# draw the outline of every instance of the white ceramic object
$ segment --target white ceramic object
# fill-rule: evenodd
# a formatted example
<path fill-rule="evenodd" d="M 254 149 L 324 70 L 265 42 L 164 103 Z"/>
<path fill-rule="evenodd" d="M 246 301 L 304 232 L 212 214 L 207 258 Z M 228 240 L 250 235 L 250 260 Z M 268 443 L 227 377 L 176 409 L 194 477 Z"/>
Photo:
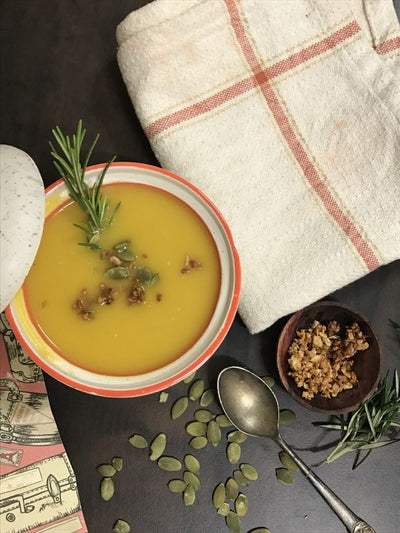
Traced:
<path fill-rule="evenodd" d="M 45 201 L 45 194 L 43 180 L 35 163 L 27 153 L 13 146 L 2 144 L 0 148 L 0 214 L 1 218 L 0 239 L 0 312 L 8 305 L 22 284 L 32 264 L 40 243 L 44 223 Z"/>

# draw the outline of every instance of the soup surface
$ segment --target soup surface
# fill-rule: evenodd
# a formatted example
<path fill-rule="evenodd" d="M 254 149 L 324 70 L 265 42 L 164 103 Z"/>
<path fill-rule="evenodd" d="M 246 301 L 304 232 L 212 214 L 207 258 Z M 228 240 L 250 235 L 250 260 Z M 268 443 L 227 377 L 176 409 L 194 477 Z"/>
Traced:
<path fill-rule="evenodd" d="M 38 327 L 62 356 L 80 367 L 103 374 L 120 375 L 141 374 L 161 367 L 173 361 L 197 341 L 208 324 L 214 311 L 220 287 L 220 264 L 217 250 L 211 234 L 199 216 L 183 202 L 166 192 L 150 186 L 135 184 L 114 184 L 103 186 L 111 207 L 122 201 L 113 224 L 102 233 L 100 244 L 104 253 L 76 244 L 85 240 L 85 233 L 73 224 L 84 222 L 84 216 L 76 204 L 70 203 L 48 217 L 38 253 L 24 285 L 24 294 L 31 314 Z M 129 250 L 135 254 L 134 269 L 146 267 L 160 278 L 151 285 L 139 283 L 143 290 L 141 301 L 137 302 L 128 299 L 133 283 L 136 287 L 138 282 L 131 279 L 108 279 L 104 272 L 116 265 L 110 263 L 110 256 L 116 255 L 113 246 L 123 241 L 129 241 Z M 91 313 L 89 320 L 77 311 L 76 304 L 83 290 Z M 105 290 L 114 290 L 111 304 L 100 305 L 97 301 L 101 284 L 105 284 Z"/>

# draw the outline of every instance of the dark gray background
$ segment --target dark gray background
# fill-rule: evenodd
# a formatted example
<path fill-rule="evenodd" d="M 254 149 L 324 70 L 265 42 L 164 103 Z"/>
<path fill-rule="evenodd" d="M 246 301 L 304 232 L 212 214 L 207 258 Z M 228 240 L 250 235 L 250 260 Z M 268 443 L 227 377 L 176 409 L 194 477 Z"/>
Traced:
<path fill-rule="evenodd" d="M 74 130 L 78 118 L 83 118 L 89 133 L 102 133 L 93 163 L 102 162 L 116 154 L 119 160 L 157 163 L 133 110 L 116 63 L 115 28 L 128 13 L 149 2 L 145 0 L 27 0 L 1 0 L 1 142 L 17 146 L 30 154 L 36 162 L 47 186 L 57 178 L 48 150 L 51 128 L 58 124 L 68 131 Z M 126 440 L 133 432 L 140 432 L 150 439 L 162 430 L 169 436 L 168 453 L 181 457 L 190 451 L 184 425 L 191 417 L 194 405 L 183 419 L 173 422 L 169 418 L 170 401 L 187 391 L 184 383 L 173 387 L 167 404 L 158 404 L 158 394 L 136 399 L 110 399 L 91 396 L 69 388 L 46 376 L 48 391 L 59 429 L 77 476 L 83 509 L 90 533 L 108 533 L 117 517 L 128 519 L 136 533 L 214 533 L 226 531 L 222 517 L 216 514 L 211 502 L 211 490 L 230 475 L 232 469 L 225 458 L 225 446 L 200 451 L 202 487 L 194 507 L 184 508 L 179 495 L 168 492 L 166 482 L 173 476 L 161 471 L 147 459 L 147 452 L 133 449 Z M 251 439 L 243 447 L 243 459 L 257 466 L 261 478 L 244 490 L 250 500 L 250 511 L 243 521 L 243 532 L 260 525 L 268 526 L 273 533 L 340 533 L 344 527 L 302 475 L 295 475 L 295 485 L 287 488 L 275 480 L 275 468 L 280 466 L 277 447 L 271 442 Z M 352 457 L 348 456 L 328 466 L 320 467 L 317 472 L 352 508 L 382 533 L 396 533 L 399 529 L 398 493 L 399 485 L 399 446 L 393 445 L 374 452 L 358 470 L 351 471 Z M 347 304 L 370 319 L 381 341 L 384 371 L 399 366 L 400 336 L 388 325 L 388 318 L 400 321 L 400 262 L 396 261 L 328 297 Z M 276 341 L 286 319 L 282 319 L 263 333 L 251 337 L 238 317 L 225 341 L 199 374 L 212 387 L 219 369 L 232 362 L 246 365 L 262 375 L 269 374 L 276 377 L 275 356 Z M 283 429 L 284 438 L 299 448 L 307 448 L 329 442 L 331 437 L 310 424 L 324 418 L 299 406 L 277 384 L 275 388 L 282 407 L 292 408 L 297 414 L 296 423 Z M 116 479 L 116 494 L 108 504 L 101 500 L 98 489 L 100 478 L 95 469 L 96 465 L 110 460 L 115 455 L 122 455 L 125 461 L 123 470 Z M 312 464 L 326 455 L 304 450 L 298 453 Z"/>

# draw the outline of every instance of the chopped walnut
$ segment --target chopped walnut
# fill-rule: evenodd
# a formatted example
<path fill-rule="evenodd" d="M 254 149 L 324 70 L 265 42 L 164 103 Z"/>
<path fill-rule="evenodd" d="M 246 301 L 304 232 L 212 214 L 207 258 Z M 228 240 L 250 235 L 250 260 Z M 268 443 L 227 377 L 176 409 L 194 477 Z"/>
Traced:
<path fill-rule="evenodd" d="M 145 301 L 145 290 L 142 285 L 136 284 L 131 287 L 131 288 L 128 293 L 128 302 L 131 303 L 144 303 Z"/>
<path fill-rule="evenodd" d="M 302 396 L 306 399 L 312 399 L 317 393 L 326 398 L 336 397 L 341 391 L 352 388 L 357 382 L 357 377 L 352 368 L 354 361 L 354 356 L 360 351 L 366 350 L 369 346 L 365 336 L 357 323 L 347 326 L 343 336 L 340 335 L 340 327 L 336 321 L 331 321 L 326 326 L 315 320 L 311 327 L 297 331 L 296 336 L 288 350 L 290 371 L 288 375 L 292 376 L 297 386 L 303 389 Z"/>
<path fill-rule="evenodd" d="M 202 268 L 203 266 L 198 260 L 194 259 L 191 259 L 186 253 L 184 267 L 182 268 L 181 273 L 186 274 L 190 273 L 193 270 L 197 270 Z"/>
<path fill-rule="evenodd" d="M 87 290 L 83 289 L 80 294 L 80 295 L 75 301 L 72 306 L 72 307 L 81 318 L 85 320 L 92 320 L 94 317 L 94 313 L 89 307 L 87 299 Z"/>
<path fill-rule="evenodd" d="M 101 305 L 108 305 L 112 304 L 114 300 L 117 293 L 113 288 L 109 287 L 107 287 L 104 283 L 100 283 L 100 291 L 96 299 L 96 302 Z"/>

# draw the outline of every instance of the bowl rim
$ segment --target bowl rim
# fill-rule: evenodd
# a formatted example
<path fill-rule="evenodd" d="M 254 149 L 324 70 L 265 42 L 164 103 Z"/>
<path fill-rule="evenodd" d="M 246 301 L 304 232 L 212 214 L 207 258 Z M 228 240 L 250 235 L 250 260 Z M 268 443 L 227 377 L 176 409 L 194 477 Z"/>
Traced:
<path fill-rule="evenodd" d="M 179 183 L 191 196 L 204 205 L 215 219 L 227 244 L 227 249 L 230 255 L 229 260 L 231 267 L 232 284 L 228 291 L 230 300 L 223 314 L 223 320 L 212 340 L 198 356 L 181 370 L 156 382 L 137 387 L 124 387 L 123 383 L 127 376 L 120 376 L 122 386 L 115 389 L 104 385 L 98 386 L 82 383 L 79 379 L 79 375 L 70 376 L 58 370 L 35 352 L 20 330 L 18 323 L 14 301 L 23 297 L 22 287 L 5 310 L 7 318 L 19 342 L 31 358 L 45 371 L 57 380 L 71 387 L 85 392 L 108 397 L 132 397 L 146 395 L 166 389 L 181 381 L 200 367 L 213 355 L 227 334 L 235 317 L 239 302 L 241 282 L 241 268 L 239 255 L 234 244 L 232 233 L 225 219 L 214 203 L 197 187 L 187 180 L 165 169 L 144 163 L 130 162 L 112 162 L 109 169 L 123 169 L 127 167 L 161 175 L 160 179 L 167 177 Z M 45 189 L 46 199 L 58 188 L 66 192 L 65 199 L 69 198 L 63 179 L 60 178 Z M 106 163 L 87 166 L 86 173 L 92 173 L 93 179 L 105 167 Z M 187 350 L 173 362 L 163 366 L 156 370 L 130 377 L 146 376 L 166 368 L 183 357 Z M 93 372 L 88 372 L 91 376 L 105 377 L 105 375 Z M 76 365 L 70 364 L 80 372 L 87 372 Z M 193 206 L 189 206 L 201 217 L 208 228 L 209 226 Z M 111 183 L 122 183 L 125 181 L 119 180 Z M 63 203 L 61 199 L 55 207 L 57 207 Z M 175 194 L 177 198 L 184 202 L 186 201 Z M 215 236 L 209 229 L 215 241 Z M 157 188 L 157 185 L 149 185 Z M 206 329 L 209 327 L 212 317 Z M 113 379 L 118 377 L 112 375 Z M 204 331 L 200 338 L 204 336 Z"/>

